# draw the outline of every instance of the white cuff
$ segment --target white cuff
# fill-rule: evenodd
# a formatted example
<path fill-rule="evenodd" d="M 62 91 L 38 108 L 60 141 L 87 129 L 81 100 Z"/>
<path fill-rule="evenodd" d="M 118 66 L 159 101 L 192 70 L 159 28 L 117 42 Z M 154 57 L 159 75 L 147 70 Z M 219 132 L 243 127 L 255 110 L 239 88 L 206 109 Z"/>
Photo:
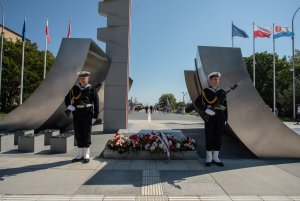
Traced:
<path fill-rule="evenodd" d="M 75 111 L 75 107 L 73 105 L 69 105 L 67 108 L 71 111 Z"/>
<path fill-rule="evenodd" d="M 210 115 L 212 116 L 215 115 L 215 112 L 209 109 L 206 109 L 205 112 Z"/>
<path fill-rule="evenodd" d="M 92 118 L 92 123 L 93 125 L 96 121 L 96 119 L 94 118 Z"/>

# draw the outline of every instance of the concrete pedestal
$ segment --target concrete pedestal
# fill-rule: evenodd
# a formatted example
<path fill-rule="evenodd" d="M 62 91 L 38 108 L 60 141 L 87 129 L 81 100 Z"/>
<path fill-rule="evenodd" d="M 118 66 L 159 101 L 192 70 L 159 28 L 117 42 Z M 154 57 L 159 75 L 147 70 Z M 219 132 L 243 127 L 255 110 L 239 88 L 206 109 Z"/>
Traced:
<path fill-rule="evenodd" d="M 0 152 L 8 151 L 13 149 L 14 147 L 14 134 L 10 133 L 6 133 L 8 134 L 0 134 Z"/>
<path fill-rule="evenodd" d="M 61 134 L 57 136 L 52 136 L 50 140 L 50 151 L 53 153 L 67 153 L 73 149 L 74 149 L 74 135 L 72 134 L 64 135 L 66 134 Z"/>
<path fill-rule="evenodd" d="M 24 130 L 22 131 L 18 131 L 14 132 L 14 145 L 18 145 L 18 140 L 20 136 L 22 136 L 30 134 L 34 134 L 34 130 Z"/>
<path fill-rule="evenodd" d="M 56 136 L 60 134 L 60 131 L 58 130 L 45 130 L 39 133 L 44 135 L 44 145 L 50 145 L 50 140 L 52 136 Z"/>
<path fill-rule="evenodd" d="M 39 135 L 29 134 L 31 135 L 19 136 L 18 143 L 18 151 L 21 152 L 39 152 L 43 150 L 44 150 L 44 135 Z"/>
<path fill-rule="evenodd" d="M 105 159 L 117 159 L 136 160 L 168 160 L 168 157 L 166 153 L 151 153 L 147 151 L 143 150 L 131 153 L 126 153 L 120 154 L 116 151 L 110 150 L 110 149 L 106 147 L 103 153 Z M 187 151 L 183 152 L 171 152 L 170 155 L 170 159 L 173 160 L 191 160 L 199 158 L 196 151 Z"/>

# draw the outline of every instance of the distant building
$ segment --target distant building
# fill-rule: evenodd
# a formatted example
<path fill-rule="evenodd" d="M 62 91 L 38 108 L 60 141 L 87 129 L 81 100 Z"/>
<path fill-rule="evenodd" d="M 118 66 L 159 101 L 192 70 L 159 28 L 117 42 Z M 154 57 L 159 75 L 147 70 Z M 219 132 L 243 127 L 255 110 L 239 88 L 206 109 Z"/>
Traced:
<path fill-rule="evenodd" d="M 14 43 L 18 40 L 22 40 L 22 35 L 6 27 L 4 27 L 4 37 L 7 41 L 11 42 L 15 42 Z M 0 24 L 0 34 L 2 31 L 2 24 Z M 29 40 L 29 39 L 26 38 L 26 40 L 30 41 Z M 1 33 L 0 35 L 1 37 Z"/>

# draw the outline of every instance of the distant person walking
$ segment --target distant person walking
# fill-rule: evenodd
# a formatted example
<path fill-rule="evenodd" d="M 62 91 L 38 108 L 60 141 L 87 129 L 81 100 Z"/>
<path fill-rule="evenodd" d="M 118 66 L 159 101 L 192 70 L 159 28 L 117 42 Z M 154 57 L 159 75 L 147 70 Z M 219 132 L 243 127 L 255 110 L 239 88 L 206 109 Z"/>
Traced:
<path fill-rule="evenodd" d="M 151 104 L 150 109 L 151 114 L 153 111 L 153 106 Z"/>
<path fill-rule="evenodd" d="M 199 97 L 195 101 L 196 105 L 200 110 L 204 112 L 205 127 L 206 149 L 206 160 L 205 165 L 209 167 L 213 163 L 219 166 L 224 166 L 223 162 L 219 158 L 219 152 L 221 148 L 221 144 L 223 132 L 228 118 L 227 105 L 226 96 L 226 92 L 222 89 L 218 87 L 220 80 L 221 74 L 218 72 L 214 72 L 208 75 L 209 87 L 204 89 Z"/>
<path fill-rule="evenodd" d="M 149 109 L 147 105 L 145 108 L 145 112 L 148 113 L 148 109 Z"/>

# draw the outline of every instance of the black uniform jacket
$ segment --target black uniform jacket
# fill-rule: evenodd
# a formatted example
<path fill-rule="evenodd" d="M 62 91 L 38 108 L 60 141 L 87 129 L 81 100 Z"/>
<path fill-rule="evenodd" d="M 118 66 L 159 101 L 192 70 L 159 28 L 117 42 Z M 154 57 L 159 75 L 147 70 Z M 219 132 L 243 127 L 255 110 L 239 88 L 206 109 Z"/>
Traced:
<path fill-rule="evenodd" d="M 196 106 L 202 111 L 204 111 L 208 108 L 214 111 L 218 112 L 219 108 L 223 106 L 225 108 L 222 112 L 224 113 L 225 117 L 225 121 L 229 120 L 228 119 L 228 112 L 227 107 L 226 92 L 222 89 L 218 88 L 216 89 L 212 89 L 214 88 L 210 87 L 202 90 L 202 92 L 200 96 L 198 96 L 195 102 Z"/>
<path fill-rule="evenodd" d="M 93 110 L 93 118 L 97 119 L 99 114 L 99 101 L 98 94 L 95 88 L 89 84 L 85 87 L 83 88 L 79 83 L 73 86 L 73 87 L 66 96 L 65 99 L 65 106 L 73 105 L 76 108 L 77 105 L 81 105 L 85 106 L 88 104 L 92 104 L 94 105 Z"/>

